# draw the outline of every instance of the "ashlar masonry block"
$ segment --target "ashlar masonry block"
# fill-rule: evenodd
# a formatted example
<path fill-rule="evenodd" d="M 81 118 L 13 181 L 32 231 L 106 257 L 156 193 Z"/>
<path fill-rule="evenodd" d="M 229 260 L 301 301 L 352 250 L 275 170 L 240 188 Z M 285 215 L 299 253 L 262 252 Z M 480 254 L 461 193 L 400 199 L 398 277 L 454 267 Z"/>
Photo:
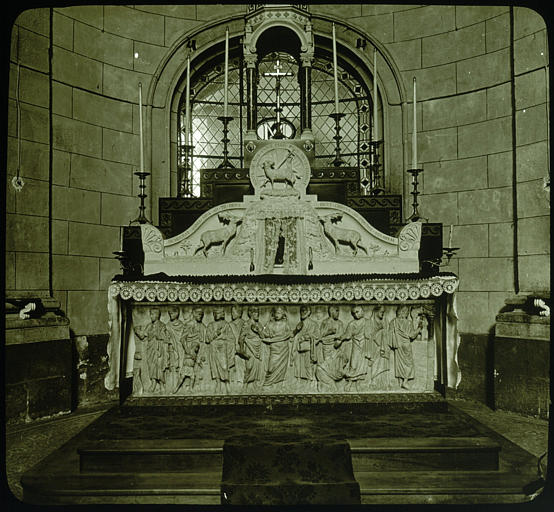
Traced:
<path fill-rule="evenodd" d="M 486 120 L 486 91 L 478 91 L 447 98 L 441 98 L 423 102 L 423 130 L 431 130 L 448 127 L 458 126 Z"/>
<path fill-rule="evenodd" d="M 127 103 L 115 100 L 99 95 L 76 89 L 74 92 L 74 118 L 83 121 L 100 126 L 126 132 L 132 132 L 132 105 Z"/>
<path fill-rule="evenodd" d="M 481 21 L 492 18 L 507 12 L 509 8 L 506 6 L 479 6 L 481 5 L 470 6 L 456 5 L 456 27 L 461 27 L 474 24 Z"/>
<path fill-rule="evenodd" d="M 42 107 L 48 107 L 49 103 L 49 83 L 48 76 L 43 73 L 33 70 L 25 68 L 20 68 L 19 99 L 22 102 Z"/>
<path fill-rule="evenodd" d="M 73 50 L 73 30 L 74 20 L 55 9 L 53 13 L 53 44 L 71 51 Z"/>
<path fill-rule="evenodd" d="M 499 223 L 489 224 L 489 257 L 512 257 L 514 253 L 513 226 L 512 222 L 506 222 L 504 223 Z"/>
<path fill-rule="evenodd" d="M 165 17 L 164 45 L 168 47 L 172 46 L 177 40 L 185 34 L 191 31 L 202 24 L 202 22 L 191 19 L 184 19 L 169 17 Z"/>
<path fill-rule="evenodd" d="M 487 156 L 487 160 L 488 186 L 492 188 L 497 187 L 502 187 L 511 186 L 513 179 L 513 153 L 510 151 L 506 152 L 492 154 Z"/>
<path fill-rule="evenodd" d="M 21 122 L 21 138 L 46 144 L 49 142 L 49 121 L 48 110 L 45 108 L 27 104 L 21 102 L 20 106 Z"/>
<path fill-rule="evenodd" d="M 138 42 L 134 42 L 134 51 L 136 56 L 133 60 L 132 69 L 143 73 L 154 74 L 159 65 L 162 61 L 167 51 L 166 47 Z"/>
<path fill-rule="evenodd" d="M 163 16 L 142 11 L 125 6 L 111 5 L 104 8 L 104 30 L 109 33 L 118 35 L 133 40 L 146 42 L 160 45 L 164 45 L 164 20 Z M 212 11 L 214 6 L 209 6 Z"/>
<path fill-rule="evenodd" d="M 452 224 L 454 225 L 458 224 L 457 193 L 445 193 L 443 194 L 425 194 L 418 197 L 420 205 L 419 210 L 424 217 L 429 219 L 429 222 L 441 222 L 446 225 Z"/>
<path fill-rule="evenodd" d="M 548 65 L 547 52 L 546 29 L 529 35 L 515 41 L 514 46 L 514 71 L 516 75 Z"/>
<path fill-rule="evenodd" d="M 61 254 L 65 255 L 68 251 L 68 221 L 60 220 L 52 220 L 52 254 Z"/>
<path fill-rule="evenodd" d="M 110 225 L 115 226 L 128 225 L 130 221 L 135 220 L 138 216 L 139 199 L 137 197 L 129 196 L 125 196 L 106 193 L 102 193 L 102 216 L 101 221 L 103 225 Z M 147 217 L 150 218 L 149 208 L 147 208 Z"/>
<path fill-rule="evenodd" d="M 56 9 L 59 13 L 73 19 L 101 29 L 104 22 L 103 5 L 82 5 L 78 6 L 59 8 Z"/>
<path fill-rule="evenodd" d="M 137 72 L 113 66 L 108 64 L 103 64 L 103 95 L 115 98 L 119 98 L 120 100 L 138 104 L 138 83 L 143 83 L 143 101 L 146 102 L 145 98 L 147 87 L 151 80 L 151 76 L 147 74 Z"/>
<path fill-rule="evenodd" d="M 94 257 L 85 257 L 70 255 L 52 255 L 53 277 L 53 288 L 57 290 L 97 290 L 99 281 L 99 265 L 98 258 Z M 66 315 L 73 321 L 71 315 Z"/>
<path fill-rule="evenodd" d="M 42 35 L 49 36 L 49 8 L 35 8 L 25 10 L 15 19 L 15 24 Z"/>
<path fill-rule="evenodd" d="M 26 215 L 6 214 L 6 230 L 5 234 L 6 246 L 6 251 L 21 251 L 44 252 L 48 252 L 48 219 L 45 217 L 39 217 Z"/>
<path fill-rule="evenodd" d="M 102 150 L 102 128 L 94 125 L 76 120 L 54 115 L 52 120 L 53 124 L 53 144 L 54 148 L 71 152 L 92 156 L 101 156 Z"/>
<path fill-rule="evenodd" d="M 550 254 L 550 217 L 546 215 L 537 217 L 519 219 L 518 224 L 518 254 L 523 255 Z"/>
<path fill-rule="evenodd" d="M 52 181 L 54 185 L 69 186 L 70 162 L 70 153 L 65 151 L 55 150 L 53 152 L 53 174 Z"/>
<path fill-rule="evenodd" d="M 139 163 L 139 136 L 131 133 L 126 133 L 104 128 L 103 130 L 103 150 L 102 157 L 105 159 L 122 163 L 138 165 Z"/>
<path fill-rule="evenodd" d="M 243 4 L 228 4 L 223 3 L 219 4 L 213 5 L 203 4 L 197 4 L 197 20 L 205 20 L 212 19 L 215 17 L 223 18 L 238 15 L 242 15 L 246 14 L 247 5 Z M 344 17 L 344 15 L 339 14 L 340 17 Z M 341 7 L 339 4 L 337 7 Z"/>
<path fill-rule="evenodd" d="M 24 188 L 16 196 L 16 212 L 22 214 L 48 217 L 49 207 L 49 186 L 48 182 L 40 180 L 26 179 Z"/>
<path fill-rule="evenodd" d="M 436 6 L 424 6 L 416 9 L 412 9 L 395 13 L 394 18 L 394 27 L 395 41 L 400 41 L 410 39 L 414 39 L 446 32 L 455 29 L 455 7 L 446 5 L 444 6 Z"/>
<path fill-rule="evenodd" d="M 44 73 L 48 73 L 49 67 L 48 57 L 49 37 L 42 35 L 20 28 L 19 31 L 19 62 L 25 66 Z"/>
<path fill-rule="evenodd" d="M 15 252 L 5 252 L 5 288 L 7 291 L 15 289 Z"/>
<path fill-rule="evenodd" d="M 150 13 L 162 15 L 168 17 L 172 17 L 176 19 L 196 19 L 196 14 L 197 6 L 193 4 L 189 5 L 157 5 L 136 5 L 134 9 Z"/>
<path fill-rule="evenodd" d="M 548 175 L 548 145 L 547 140 L 535 143 L 516 148 L 516 159 L 517 181 L 525 181 L 541 179 Z"/>
<path fill-rule="evenodd" d="M 52 71 L 54 79 L 67 84 L 84 89 L 102 93 L 102 63 L 87 57 L 66 50 L 58 47 L 54 47 L 53 52 Z"/>
<path fill-rule="evenodd" d="M 131 194 L 131 187 L 133 172 L 133 166 L 85 156 L 73 154 L 71 157 L 71 186 L 94 191 L 106 192 L 110 192 L 118 194 Z"/>
<path fill-rule="evenodd" d="M 449 128 L 445 129 L 421 132 L 418 136 L 418 154 L 419 162 L 435 162 L 445 160 L 451 160 L 457 157 L 457 128 Z"/>
<path fill-rule="evenodd" d="M 459 287 L 460 291 L 509 291 L 513 290 L 513 258 L 492 258 L 460 258 L 460 283 Z"/>
<path fill-rule="evenodd" d="M 510 43 L 510 20 L 509 13 L 506 13 L 486 20 L 486 52 L 492 52 L 509 47 Z"/>
<path fill-rule="evenodd" d="M 424 186 L 423 190 L 425 194 L 479 189 L 487 187 L 487 156 L 473 158 L 447 161 L 426 164 L 424 171 Z"/>
<path fill-rule="evenodd" d="M 49 287 L 49 262 L 48 253 L 32 252 L 18 252 L 16 255 L 16 290 L 47 290 Z"/>
<path fill-rule="evenodd" d="M 69 222 L 69 255 L 112 257 L 114 251 L 119 250 L 119 228 L 115 227 L 99 225 Z"/>
<path fill-rule="evenodd" d="M 63 220 L 71 220 L 79 222 L 100 223 L 100 193 L 84 190 L 57 186 L 53 186 L 53 218 Z"/>
<path fill-rule="evenodd" d="M 421 47 L 422 43 L 420 39 L 412 40 L 386 44 L 387 49 L 390 51 L 396 64 L 401 71 L 421 68 L 421 59 L 422 51 Z"/>
<path fill-rule="evenodd" d="M 75 52 L 102 62 L 129 69 L 132 69 L 133 63 L 133 42 L 131 39 L 110 33 L 79 22 L 75 22 L 74 31 L 74 46 Z"/>
<path fill-rule="evenodd" d="M 546 25 L 544 19 L 537 11 L 526 7 L 514 6 L 514 38 L 518 39 L 541 30 L 546 30 Z"/>
<path fill-rule="evenodd" d="M 538 70 L 515 77 L 515 93 L 516 109 L 521 109 L 545 103 L 547 98 L 547 72 L 543 69 Z"/>
<path fill-rule="evenodd" d="M 73 113 L 73 88 L 69 86 L 53 80 L 52 85 L 52 110 L 54 114 L 58 114 L 67 117 L 72 117 Z"/>
<path fill-rule="evenodd" d="M 49 178 L 49 148 L 47 144 L 40 143 L 23 140 L 21 142 L 21 151 L 20 174 L 25 178 L 47 181 Z M 13 157 L 17 160 L 17 155 L 14 151 Z"/>
<path fill-rule="evenodd" d="M 510 187 L 499 188 L 461 192 L 458 193 L 458 200 L 460 224 L 474 224 L 496 222 L 504 222 L 512 219 L 511 212 L 512 196 Z"/>
<path fill-rule="evenodd" d="M 350 18 L 348 21 L 363 30 L 373 35 L 381 42 L 386 43 L 394 41 L 394 19 L 392 14 L 381 14 L 383 15 L 366 16 L 355 18 Z"/>
<path fill-rule="evenodd" d="M 406 84 L 412 84 L 413 77 L 415 76 L 417 81 L 418 101 L 444 96 L 452 95 L 456 93 L 456 63 L 417 70 L 407 71 L 402 72 L 402 77 Z"/>
<path fill-rule="evenodd" d="M 548 114 L 545 102 L 543 104 L 516 111 L 516 140 L 518 146 L 546 140 L 548 136 Z"/>
<path fill-rule="evenodd" d="M 429 37 L 422 38 L 422 66 L 425 67 L 440 65 L 484 54 L 485 52 L 485 23 L 483 22 L 468 27 Z"/>
<path fill-rule="evenodd" d="M 116 274 L 121 274 L 121 269 L 119 261 L 118 261 L 112 257 L 108 258 L 100 258 L 100 283 L 99 288 L 102 290 L 107 290 L 111 281 Z"/>
<path fill-rule="evenodd" d="M 544 188 L 544 183 L 542 179 L 518 183 L 517 187 L 518 199 L 518 217 L 520 218 L 546 215 L 550 215 L 550 205 L 547 194 Z"/>
<path fill-rule="evenodd" d="M 486 333 L 494 323 L 494 315 L 491 319 L 488 314 L 488 296 L 487 292 L 477 292 L 459 291 L 457 294 L 457 307 L 459 314 L 458 330 L 461 332 L 482 333 Z"/>
<path fill-rule="evenodd" d="M 457 93 L 493 86 L 503 82 L 507 82 L 510 78 L 510 58 L 509 49 L 505 49 L 483 55 L 460 61 L 456 63 Z"/>
<path fill-rule="evenodd" d="M 458 156 L 462 158 L 507 151 L 511 149 L 512 141 L 512 130 L 511 117 L 505 117 L 468 125 L 462 126 L 458 128 Z"/>
<path fill-rule="evenodd" d="M 519 277 L 520 291 L 524 292 L 526 291 L 531 292 L 550 291 L 550 268 L 551 264 L 550 255 L 529 255 L 529 256 L 519 256 Z"/>
<path fill-rule="evenodd" d="M 454 226 L 453 229 L 452 242 L 454 247 L 461 247 L 457 254 L 457 255 L 460 260 L 463 258 L 484 257 L 488 257 L 488 225 L 484 224 L 478 225 L 466 225 Z"/>
<path fill-rule="evenodd" d="M 486 89 L 486 96 L 487 100 L 486 109 L 487 118 L 490 119 L 507 116 L 511 114 L 512 109 L 511 100 L 511 85 L 510 81 L 505 83 L 492 87 Z"/>

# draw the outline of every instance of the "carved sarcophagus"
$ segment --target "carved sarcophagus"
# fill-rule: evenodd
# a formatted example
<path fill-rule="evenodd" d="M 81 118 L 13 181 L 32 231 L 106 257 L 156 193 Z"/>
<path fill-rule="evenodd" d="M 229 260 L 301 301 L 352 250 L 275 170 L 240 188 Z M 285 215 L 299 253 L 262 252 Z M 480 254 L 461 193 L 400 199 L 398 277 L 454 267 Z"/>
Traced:
<path fill-rule="evenodd" d="M 316 196 L 305 195 L 311 172 L 306 155 L 294 144 L 276 140 L 255 154 L 249 172 L 255 194 L 237 202 L 222 204 L 203 214 L 184 232 L 165 241 L 161 232 L 149 223 L 141 225 L 145 275 L 138 281 L 115 280 L 110 287 L 110 372 L 106 378 L 106 387 L 117 386 L 120 379 L 133 378 L 132 393 L 136 396 L 186 396 L 232 394 L 376 393 L 429 392 L 458 379 L 456 360 L 457 339 L 453 295 L 459 281 L 452 273 L 428 277 L 419 274 L 418 252 L 421 238 L 421 222 L 408 223 L 395 238 L 380 232 L 352 209 L 339 203 L 318 201 Z"/>

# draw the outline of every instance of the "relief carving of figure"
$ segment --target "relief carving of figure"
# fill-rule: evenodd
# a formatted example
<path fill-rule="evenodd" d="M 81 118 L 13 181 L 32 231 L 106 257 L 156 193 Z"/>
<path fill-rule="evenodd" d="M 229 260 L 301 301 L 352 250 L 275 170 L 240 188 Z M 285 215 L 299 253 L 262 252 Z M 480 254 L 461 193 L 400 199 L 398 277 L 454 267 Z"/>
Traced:
<path fill-rule="evenodd" d="M 231 327 L 225 319 L 224 309 L 220 307 L 216 307 L 213 312 L 214 321 L 207 326 L 206 335 L 206 342 L 209 346 L 208 355 L 212 380 L 215 381 L 215 393 L 225 392 L 227 395 L 229 391 L 230 369 L 234 364 L 235 340 Z"/>
<path fill-rule="evenodd" d="M 294 338 L 292 349 L 290 365 L 294 367 L 294 375 L 300 384 L 303 380 L 314 381 L 314 365 L 316 360 L 315 347 L 316 342 L 319 338 L 318 332 L 319 328 L 318 323 L 310 317 L 311 313 L 311 308 L 305 304 L 300 307 L 300 320 L 293 332 Z"/>
<path fill-rule="evenodd" d="M 367 361 L 368 357 L 366 344 L 365 331 L 365 321 L 363 309 L 360 305 L 356 305 L 351 308 L 352 319 L 347 326 L 341 338 L 342 342 L 347 341 L 351 341 L 351 348 L 346 378 L 347 380 L 347 391 L 353 390 L 357 391 L 361 391 L 361 384 L 365 379 L 367 372 Z"/>
<path fill-rule="evenodd" d="M 262 332 L 262 341 L 270 346 L 267 371 L 264 382 L 264 386 L 269 386 L 281 383 L 285 380 L 289 357 L 289 344 L 292 340 L 293 336 L 293 332 L 288 323 L 285 310 L 282 306 L 274 306 L 271 311 L 271 317 Z"/>
<path fill-rule="evenodd" d="M 409 389 L 408 382 L 415 378 L 415 367 L 412 347 L 411 343 L 417 338 L 423 326 L 421 317 L 419 317 L 415 323 L 410 316 L 410 308 L 407 306 L 400 306 L 394 319 L 389 323 L 390 339 L 390 345 L 394 352 L 394 372 L 399 384 L 402 389 Z"/>
<path fill-rule="evenodd" d="M 379 305 L 374 308 L 372 317 L 366 321 L 366 331 L 365 333 L 368 351 L 370 369 L 369 371 L 373 385 L 382 389 L 386 389 L 389 384 L 390 356 L 390 350 L 388 332 L 386 322 L 384 318 L 385 312 L 385 306 Z"/>
<path fill-rule="evenodd" d="M 339 318 L 339 308 L 333 305 L 328 307 L 328 317 L 324 319 L 321 325 L 320 336 L 316 349 L 318 362 L 322 362 L 333 356 L 336 352 L 335 343 L 339 341 L 344 330 L 344 324 Z"/>
<path fill-rule="evenodd" d="M 271 187 L 273 190 L 275 182 L 282 182 L 286 185 L 288 185 L 293 189 L 297 177 L 290 163 L 290 159 L 292 155 L 291 151 L 289 149 L 289 154 L 278 164 L 270 160 L 266 160 L 261 164 L 266 180 L 262 185 L 263 188 L 268 182 L 271 183 Z M 288 166 L 284 164 L 288 162 Z"/>
<path fill-rule="evenodd" d="M 193 319 L 185 325 L 178 345 L 179 349 L 180 359 L 179 378 L 174 393 L 178 393 L 181 389 L 186 390 L 191 390 L 195 387 L 198 371 L 202 369 L 201 350 L 205 340 L 206 328 L 202 322 L 204 314 L 202 308 L 195 308 L 193 311 Z"/>
<path fill-rule="evenodd" d="M 150 383 L 148 391 L 153 392 L 162 391 L 165 386 L 164 373 L 167 357 L 166 346 L 167 340 L 172 340 L 172 334 L 160 319 L 161 313 L 160 309 L 156 308 L 151 308 L 149 313 L 151 322 L 145 326 L 140 326 L 135 329 L 135 333 L 139 339 L 145 340 L 145 350 L 147 361 L 146 367 Z"/>
<path fill-rule="evenodd" d="M 323 226 L 324 233 L 332 243 L 335 250 L 335 254 L 338 254 L 340 249 L 340 243 L 350 246 L 353 252 L 352 254 L 356 257 L 358 248 L 363 249 L 367 256 L 368 254 L 368 250 L 361 242 L 361 236 L 359 232 L 351 229 L 347 229 L 339 227 L 336 224 L 342 220 L 342 215 L 337 213 L 319 217 L 319 219 Z"/>
<path fill-rule="evenodd" d="M 323 361 L 316 365 L 315 374 L 317 381 L 317 391 L 338 391 L 337 383 L 347 376 L 348 365 L 349 361 L 348 356 L 342 351 L 336 351 Z M 336 342 L 337 346 L 340 342 Z"/>
<path fill-rule="evenodd" d="M 178 384 L 180 369 L 183 358 L 180 340 L 185 327 L 185 323 L 179 319 L 180 312 L 179 307 L 173 305 L 168 308 L 169 322 L 166 324 L 167 328 L 172 334 L 171 338 L 166 341 L 166 359 L 164 372 L 165 374 L 164 381 L 167 390 L 174 390 Z"/>
<path fill-rule="evenodd" d="M 264 377 L 262 357 L 262 343 L 261 334 L 263 328 L 259 321 L 259 308 L 251 305 L 248 309 L 248 320 L 243 323 L 239 338 L 239 351 L 245 359 L 245 367 L 243 381 L 243 390 L 248 391 L 257 390 L 263 381 Z"/>
<path fill-rule="evenodd" d="M 244 370 L 244 361 L 240 356 L 239 338 L 244 322 L 242 318 L 243 309 L 241 305 L 237 304 L 233 304 L 231 307 L 231 320 L 230 324 L 235 340 L 235 345 L 233 354 L 231 354 L 232 362 L 230 377 L 231 382 L 243 382 Z"/>

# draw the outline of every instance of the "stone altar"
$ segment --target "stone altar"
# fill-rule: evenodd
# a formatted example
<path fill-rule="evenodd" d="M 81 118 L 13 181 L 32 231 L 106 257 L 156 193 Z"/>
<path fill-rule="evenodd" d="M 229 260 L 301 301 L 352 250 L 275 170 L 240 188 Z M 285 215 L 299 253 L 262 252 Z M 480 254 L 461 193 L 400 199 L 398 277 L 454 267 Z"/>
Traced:
<path fill-rule="evenodd" d="M 111 364 L 105 385 L 112 390 L 121 378 L 133 378 L 132 396 L 195 396 L 199 395 L 432 392 L 449 382 L 455 385 L 459 378 L 456 362 L 457 335 L 454 295 L 458 282 L 455 274 L 421 275 L 418 254 L 421 237 L 421 222 L 404 225 L 396 238 L 378 231 L 353 209 L 339 203 L 317 200 L 317 196 L 306 194 L 311 172 L 309 160 L 297 145 L 277 139 L 264 144 L 252 158 L 249 175 L 255 195 L 245 195 L 243 201 L 218 205 L 200 216 L 186 231 L 168 239 L 152 224 L 141 224 L 144 270 L 140 280 L 114 279 L 109 289 L 111 336 L 109 350 Z"/>

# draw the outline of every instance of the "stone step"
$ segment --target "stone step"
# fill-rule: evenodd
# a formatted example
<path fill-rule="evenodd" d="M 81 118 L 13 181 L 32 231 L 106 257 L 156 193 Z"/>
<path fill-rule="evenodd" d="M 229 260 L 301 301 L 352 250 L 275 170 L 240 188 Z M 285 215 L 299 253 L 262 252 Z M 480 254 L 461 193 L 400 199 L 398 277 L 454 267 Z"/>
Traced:
<path fill-rule="evenodd" d="M 223 460 L 223 441 L 208 439 L 163 439 L 157 440 L 136 439 L 132 440 L 108 440 L 90 441 L 82 444 L 78 449 L 80 473 L 146 473 L 163 472 L 196 473 L 200 472 L 221 471 Z"/>
<path fill-rule="evenodd" d="M 405 503 L 452 503 L 511 503 L 529 501 L 522 488 L 532 480 L 531 475 L 494 471 L 462 471 L 447 473 L 443 473 L 439 471 L 393 471 L 389 472 L 377 471 L 360 471 L 355 473 L 355 477 L 360 486 L 362 504 Z"/>
<path fill-rule="evenodd" d="M 406 437 L 396 438 L 375 438 L 353 439 L 349 440 L 352 457 L 353 471 L 414 471 L 435 470 L 439 471 L 488 470 L 493 471 L 498 470 L 500 445 L 487 437 Z"/>
<path fill-rule="evenodd" d="M 24 499 L 26 503 L 45 505 L 88 504 L 153 504 L 157 503 L 172 504 L 219 505 L 221 501 L 221 470 L 209 472 L 193 472 L 179 473 L 169 472 L 124 474 L 120 473 L 109 473 L 72 475 L 43 478 L 39 481 L 35 477 L 27 475 L 22 480 L 24 491 Z"/>

